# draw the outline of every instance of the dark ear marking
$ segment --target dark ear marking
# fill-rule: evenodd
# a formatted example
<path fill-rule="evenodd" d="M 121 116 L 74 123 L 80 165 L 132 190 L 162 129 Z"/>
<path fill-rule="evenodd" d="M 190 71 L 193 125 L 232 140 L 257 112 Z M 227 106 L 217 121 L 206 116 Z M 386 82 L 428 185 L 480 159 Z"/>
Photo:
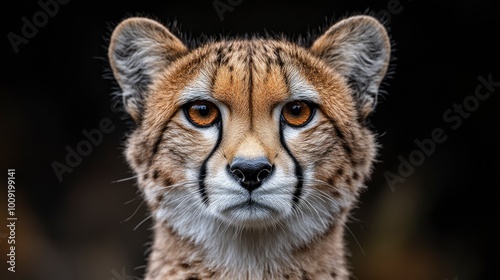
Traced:
<path fill-rule="evenodd" d="M 374 18 L 369 16 L 354 16 L 336 23 L 314 42 L 310 49 L 311 52 L 323 60 L 329 66 L 344 77 L 353 91 L 361 118 L 364 119 L 372 112 L 377 102 L 379 91 L 379 87 L 386 74 L 389 63 L 391 50 L 390 41 L 386 30 L 382 24 Z"/>
<path fill-rule="evenodd" d="M 153 20 L 145 18 L 133 17 L 122 21 L 114 30 L 111 37 L 108 52 L 109 61 L 115 78 L 120 86 L 125 109 L 136 123 L 139 123 L 141 119 L 144 100 L 150 84 L 155 77 L 172 62 L 181 56 L 185 54 L 188 50 L 180 40 L 171 34 L 169 30 L 159 23 Z"/>

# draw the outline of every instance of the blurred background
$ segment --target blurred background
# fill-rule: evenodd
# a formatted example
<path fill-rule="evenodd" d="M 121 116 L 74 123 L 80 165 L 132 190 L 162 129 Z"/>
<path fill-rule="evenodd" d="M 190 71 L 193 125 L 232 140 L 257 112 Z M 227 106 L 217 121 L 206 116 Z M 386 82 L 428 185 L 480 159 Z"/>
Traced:
<path fill-rule="evenodd" d="M 346 238 L 354 280 L 392 280 L 497 279 L 498 219 L 500 158 L 499 111 L 500 73 L 498 36 L 500 21 L 493 1 L 456 1 L 450 4 L 406 0 L 360 1 L 211 0 L 205 1 L 140 1 L 111 4 L 101 2 L 58 0 L 16 1 L 3 6 L 1 14 L 0 137 L 0 225 L 0 279 L 74 280 L 128 280 L 142 277 L 151 235 L 147 211 L 137 194 L 134 180 L 112 182 L 132 176 L 122 155 L 124 136 L 128 130 L 127 119 L 113 107 L 111 95 L 114 85 L 107 78 L 106 47 L 111 28 L 129 15 L 149 15 L 167 23 L 177 20 L 181 31 L 195 38 L 203 35 L 237 35 L 264 31 L 294 35 L 303 35 L 349 14 L 371 12 L 385 21 L 394 43 L 394 72 L 384 87 L 387 94 L 382 98 L 372 119 L 381 147 L 374 173 L 346 231 Z M 9 168 L 16 168 L 16 273 L 8 272 L 7 172 Z M 81 144 L 87 138 L 81 131 L 98 129 L 103 120 L 111 124 L 109 131 L 89 150 Z M 436 128 L 442 130 L 447 139 L 426 154 L 421 153 L 416 142 L 431 138 Z M 79 148 L 87 154 L 79 159 L 69 158 L 72 163 L 59 179 L 54 170 L 55 162 L 66 165 L 68 150 Z M 491 94 L 481 100 L 474 96 L 481 83 L 480 94 Z M 414 168 L 401 167 L 407 160 Z M 225 5 L 224 13 L 216 10 Z M 44 12 L 48 2 L 53 4 Z"/>

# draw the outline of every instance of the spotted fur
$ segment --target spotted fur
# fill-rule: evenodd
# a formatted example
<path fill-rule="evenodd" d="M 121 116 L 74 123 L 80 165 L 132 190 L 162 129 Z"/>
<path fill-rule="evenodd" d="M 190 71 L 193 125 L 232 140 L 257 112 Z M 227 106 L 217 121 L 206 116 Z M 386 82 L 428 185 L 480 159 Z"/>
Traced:
<path fill-rule="evenodd" d="M 390 54 L 390 45 L 386 31 L 379 22 L 369 16 L 354 16 L 335 24 L 308 48 L 283 40 L 260 38 L 213 41 L 191 50 L 159 23 L 146 18 L 128 18 L 118 25 L 111 38 L 109 58 L 115 77 L 122 89 L 125 108 L 137 125 L 127 139 L 126 158 L 137 176 L 138 184 L 154 218 L 154 241 L 146 275 L 147 280 L 174 279 L 323 279 L 347 280 L 349 275 L 344 254 L 343 233 L 348 215 L 370 173 L 377 147 L 373 133 L 364 124 L 376 103 L 379 86 L 386 73 Z M 274 169 L 262 186 L 250 193 L 239 185 L 228 169 L 233 159 L 240 158 L 267 158 Z M 214 103 L 220 112 L 220 121 L 206 128 L 195 127 L 188 119 L 183 109 L 191 101 L 204 100 Z M 299 100 L 313 104 L 314 115 L 303 127 L 291 127 L 282 120 L 281 113 L 285 103 Z M 258 204 L 248 207 L 250 199 Z"/>

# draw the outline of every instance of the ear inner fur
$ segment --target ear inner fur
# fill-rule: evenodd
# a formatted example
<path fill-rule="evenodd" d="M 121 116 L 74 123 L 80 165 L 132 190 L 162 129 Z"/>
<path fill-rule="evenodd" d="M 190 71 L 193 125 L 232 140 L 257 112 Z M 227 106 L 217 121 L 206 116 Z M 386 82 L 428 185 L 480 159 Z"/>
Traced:
<path fill-rule="evenodd" d="M 108 55 L 111 67 L 115 77 L 119 84 L 122 91 L 124 104 L 127 111 L 136 122 L 141 119 L 143 103 L 150 84 L 166 68 L 175 60 L 186 53 L 187 49 L 181 41 L 172 34 L 162 25 L 152 20 L 144 18 L 129 18 L 120 23 L 115 29 L 111 37 Z"/>
<path fill-rule="evenodd" d="M 390 52 L 391 52 L 389 38 L 385 29 L 381 23 L 369 16 L 355 16 L 344 20 L 334 25 L 314 42 L 310 49 L 330 66 L 343 76 L 351 86 L 358 102 L 358 106 L 361 115 L 364 119 L 370 114 L 376 104 L 380 84 L 386 74 L 389 62 Z"/>

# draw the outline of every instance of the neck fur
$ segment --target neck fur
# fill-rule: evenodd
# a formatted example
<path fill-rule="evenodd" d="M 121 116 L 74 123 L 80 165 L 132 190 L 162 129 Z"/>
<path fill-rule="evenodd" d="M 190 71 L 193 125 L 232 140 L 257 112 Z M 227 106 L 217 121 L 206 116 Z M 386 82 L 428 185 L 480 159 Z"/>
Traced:
<path fill-rule="evenodd" d="M 314 223 L 323 219 L 308 217 L 307 209 L 303 209 L 303 214 L 270 228 L 254 229 L 239 228 L 232 226 L 228 226 L 217 220 L 204 218 L 191 220 L 191 223 L 178 227 L 174 218 L 171 223 L 155 221 L 155 238 L 150 258 L 146 280 L 175 279 L 307 279 L 328 279 L 343 280 L 348 279 L 348 274 L 345 264 L 343 242 L 343 230 L 346 214 L 327 223 Z"/>

